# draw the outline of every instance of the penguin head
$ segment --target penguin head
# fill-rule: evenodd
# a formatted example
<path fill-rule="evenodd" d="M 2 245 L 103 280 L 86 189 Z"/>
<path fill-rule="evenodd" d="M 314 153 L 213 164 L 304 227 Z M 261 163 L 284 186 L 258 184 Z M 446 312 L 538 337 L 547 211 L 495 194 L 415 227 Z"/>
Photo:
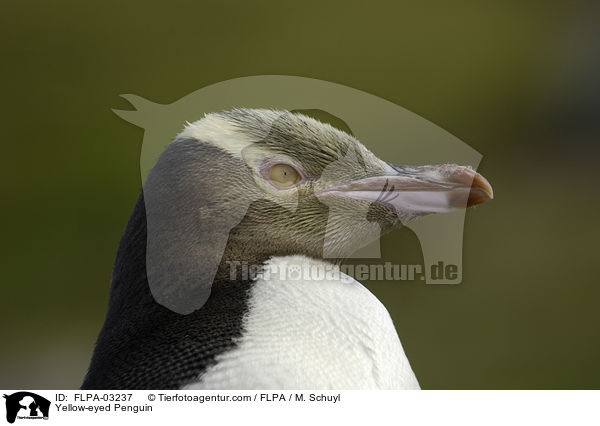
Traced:
<path fill-rule="evenodd" d="M 493 197 L 491 185 L 479 174 L 467 167 L 455 165 L 411 166 L 391 164 L 377 157 L 350 134 L 301 114 L 271 110 L 238 109 L 210 114 L 188 126 L 163 153 L 149 175 L 143 190 L 147 217 L 147 267 L 150 286 L 157 301 L 177 311 L 191 312 L 208 297 L 210 286 L 224 257 L 230 261 L 254 261 L 277 255 L 300 255 L 337 261 L 386 232 L 419 216 L 450 211 L 481 203 Z"/>

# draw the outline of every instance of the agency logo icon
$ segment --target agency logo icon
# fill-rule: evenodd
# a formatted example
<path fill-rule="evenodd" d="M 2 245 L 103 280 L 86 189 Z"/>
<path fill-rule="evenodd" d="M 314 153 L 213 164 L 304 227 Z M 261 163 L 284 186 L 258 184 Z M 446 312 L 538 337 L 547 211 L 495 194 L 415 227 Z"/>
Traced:
<path fill-rule="evenodd" d="M 41 396 L 31 392 L 17 392 L 10 395 L 4 395 L 6 407 L 6 420 L 10 423 L 14 423 L 16 419 L 25 419 L 29 420 L 42 419 L 47 420 L 49 416 L 49 410 L 51 402 L 47 399 Z"/>

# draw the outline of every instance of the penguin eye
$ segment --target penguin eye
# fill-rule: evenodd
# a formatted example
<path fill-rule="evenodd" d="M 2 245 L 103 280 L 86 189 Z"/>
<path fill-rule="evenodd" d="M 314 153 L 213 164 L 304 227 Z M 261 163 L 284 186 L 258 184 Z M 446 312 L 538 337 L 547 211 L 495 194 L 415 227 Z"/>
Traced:
<path fill-rule="evenodd" d="M 293 186 L 299 182 L 301 178 L 300 173 L 296 169 L 289 165 L 280 163 L 272 165 L 269 170 L 268 175 L 272 183 L 276 186 L 280 188 L 289 188 Z"/>

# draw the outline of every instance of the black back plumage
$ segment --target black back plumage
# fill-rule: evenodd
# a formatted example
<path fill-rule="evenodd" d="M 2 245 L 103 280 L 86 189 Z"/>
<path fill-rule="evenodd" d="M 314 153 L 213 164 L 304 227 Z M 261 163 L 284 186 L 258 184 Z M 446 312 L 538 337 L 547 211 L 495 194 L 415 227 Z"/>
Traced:
<path fill-rule="evenodd" d="M 213 285 L 210 298 L 202 308 L 188 315 L 178 314 L 162 306 L 155 301 L 150 291 L 146 274 L 146 217 L 144 199 L 140 194 L 119 245 L 114 268 L 107 315 L 98 339 L 89 370 L 82 385 L 82 389 L 174 389 L 193 381 L 215 362 L 215 357 L 237 345 L 235 339 L 241 336 L 243 317 L 248 308 L 247 304 L 250 282 L 241 280 L 233 281 L 217 277 Z"/>

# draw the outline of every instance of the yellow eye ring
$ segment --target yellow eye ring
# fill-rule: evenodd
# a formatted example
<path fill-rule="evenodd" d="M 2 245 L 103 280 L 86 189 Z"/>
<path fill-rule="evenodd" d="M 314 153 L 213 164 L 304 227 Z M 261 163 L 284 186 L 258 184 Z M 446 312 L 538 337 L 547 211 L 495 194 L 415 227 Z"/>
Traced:
<path fill-rule="evenodd" d="M 300 173 L 293 167 L 287 164 L 280 163 L 274 165 L 270 167 L 268 175 L 269 175 L 269 178 L 274 185 L 280 188 L 289 188 L 293 186 L 299 182 L 301 178 Z"/>

